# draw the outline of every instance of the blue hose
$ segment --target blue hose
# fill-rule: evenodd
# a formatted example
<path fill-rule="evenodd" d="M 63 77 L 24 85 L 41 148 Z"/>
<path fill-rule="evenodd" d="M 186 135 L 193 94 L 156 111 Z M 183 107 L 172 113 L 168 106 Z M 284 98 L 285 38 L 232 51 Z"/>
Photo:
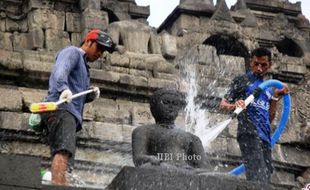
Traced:
<path fill-rule="evenodd" d="M 291 106 L 291 99 L 289 94 L 287 94 L 283 96 L 283 108 L 281 118 L 275 131 L 272 136 L 271 141 L 271 143 L 272 149 L 276 143 L 279 139 L 281 135 L 284 130 L 289 119 L 290 112 Z M 261 91 L 264 90 L 269 87 L 273 87 L 278 89 L 282 89 L 283 87 L 283 83 L 277 80 L 267 80 L 258 86 L 259 90 L 257 91 Z M 237 176 L 245 172 L 245 169 L 244 164 L 241 164 L 241 165 L 230 171 L 229 174 L 231 174 Z"/>

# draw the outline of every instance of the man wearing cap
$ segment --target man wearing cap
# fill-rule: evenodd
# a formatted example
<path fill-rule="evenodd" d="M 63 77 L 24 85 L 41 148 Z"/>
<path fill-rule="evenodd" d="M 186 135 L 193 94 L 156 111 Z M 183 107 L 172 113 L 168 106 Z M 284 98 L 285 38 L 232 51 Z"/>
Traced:
<path fill-rule="evenodd" d="M 42 114 L 42 120 L 46 128 L 48 140 L 50 146 L 52 159 L 51 167 L 52 179 L 52 183 L 56 185 L 68 185 L 66 174 L 69 169 L 69 162 L 72 166 L 74 160 L 76 145 L 76 132 L 81 130 L 84 104 L 90 102 L 99 97 L 100 91 L 98 87 L 90 87 L 90 78 L 88 62 L 93 62 L 100 58 L 104 51 L 113 52 L 114 48 L 113 42 L 110 36 L 101 30 L 94 29 L 85 35 L 84 39 L 80 47 L 70 46 L 63 49 L 57 53 L 55 62 L 49 80 L 48 96 L 43 100 L 46 102 L 54 102 L 65 99 L 66 103 L 59 105 L 59 109 L 54 112 L 49 112 Z M 91 88 L 95 89 L 93 93 L 73 99 L 71 99 L 72 95 L 89 89 Z"/>

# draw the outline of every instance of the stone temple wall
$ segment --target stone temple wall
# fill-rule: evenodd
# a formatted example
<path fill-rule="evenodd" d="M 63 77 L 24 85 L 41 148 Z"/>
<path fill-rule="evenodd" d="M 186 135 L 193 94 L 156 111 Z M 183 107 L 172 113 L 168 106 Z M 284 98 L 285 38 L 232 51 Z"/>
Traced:
<path fill-rule="evenodd" d="M 275 171 L 272 181 L 277 185 L 289 188 L 298 188 L 310 181 L 309 172 L 310 168 L 309 105 L 310 27 L 309 22 L 301 13 L 300 4 L 292 4 L 287 1 L 274 0 L 263 3 L 250 0 L 240 0 L 229 10 L 224 0 L 218 0 L 215 6 L 211 1 L 182 1 L 157 30 L 151 27 L 145 22 L 150 13 L 149 7 L 138 6 L 134 0 L 0 0 L 0 92 L 2 99 L 0 103 L 0 153 L 32 155 L 43 158 L 42 167 L 48 167 L 50 163 L 48 146 L 41 135 L 27 129 L 28 107 L 32 102 L 38 102 L 46 95 L 49 76 L 56 51 L 68 45 L 79 45 L 84 34 L 92 28 L 107 30 L 117 44 L 117 51 L 112 54 L 107 54 L 91 65 L 91 78 L 93 85 L 99 86 L 102 93 L 100 99 L 85 106 L 83 130 L 78 134 L 78 146 L 76 158 L 75 171 L 88 185 L 103 186 L 108 184 L 124 165 L 132 166 L 131 151 L 131 131 L 137 126 L 154 122 L 148 106 L 148 98 L 154 90 L 163 87 L 174 88 L 186 94 L 187 90 L 184 68 L 188 71 L 196 71 L 198 95 L 201 105 L 208 110 L 208 115 L 214 123 L 224 120 L 227 116 L 220 113 L 216 108 L 217 102 L 223 95 L 232 78 L 246 70 L 248 62 L 249 51 L 259 46 L 272 49 L 274 63 L 269 76 L 287 82 L 292 90 L 292 115 L 287 129 L 273 152 Z M 241 162 L 240 153 L 236 140 L 236 121 L 212 143 L 207 152 L 217 171 L 228 171 Z M 177 119 L 179 126 L 184 126 L 184 111 Z"/>

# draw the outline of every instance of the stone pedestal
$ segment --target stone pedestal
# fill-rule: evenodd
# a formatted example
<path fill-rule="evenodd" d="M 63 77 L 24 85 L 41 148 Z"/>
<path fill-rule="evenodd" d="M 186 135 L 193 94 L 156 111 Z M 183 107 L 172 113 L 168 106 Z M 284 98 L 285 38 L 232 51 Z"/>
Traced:
<path fill-rule="evenodd" d="M 12 155 L 0 154 L 0 189 L 37 189 L 41 187 L 40 164 L 40 159 L 35 157 L 19 155 Z"/>
<path fill-rule="evenodd" d="M 186 170 L 175 170 L 157 167 L 143 168 L 137 168 L 125 166 L 113 180 L 111 184 L 105 190 L 129 190 L 133 189 L 154 190 L 172 190 L 170 189 L 179 190 L 195 190 L 199 189 L 210 190 L 235 190 L 239 189 L 246 190 L 275 190 L 272 186 L 253 183 L 237 177 L 224 174 L 212 173 L 205 173 L 197 174 L 193 172 Z"/>

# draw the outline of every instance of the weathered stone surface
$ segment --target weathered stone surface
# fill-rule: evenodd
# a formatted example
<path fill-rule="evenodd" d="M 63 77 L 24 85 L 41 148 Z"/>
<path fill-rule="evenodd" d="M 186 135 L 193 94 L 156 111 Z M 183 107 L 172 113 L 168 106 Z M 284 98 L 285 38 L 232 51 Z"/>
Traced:
<path fill-rule="evenodd" d="M 119 22 L 114 22 L 113 24 L 109 25 L 108 29 L 111 34 L 113 41 L 121 45 L 125 45 L 124 46 L 128 52 L 129 51 L 141 53 L 149 53 L 148 46 L 151 34 L 151 28 L 148 26 L 144 24 L 137 21 L 121 21 Z"/>
<path fill-rule="evenodd" d="M 29 29 L 38 28 L 47 29 L 60 30 L 64 30 L 65 24 L 65 13 L 54 10 L 46 9 L 36 9 L 29 13 L 28 20 Z"/>
<path fill-rule="evenodd" d="M 305 65 L 301 66 L 303 65 L 297 65 L 293 64 L 295 65 L 287 64 L 282 64 L 280 70 L 286 72 L 290 72 L 300 74 L 305 74 L 306 72 L 306 67 Z"/>
<path fill-rule="evenodd" d="M 225 0 L 217 0 L 216 6 L 216 10 L 212 16 L 212 18 L 210 19 L 216 20 L 232 22 L 234 23 L 235 22 L 232 17 L 229 11 L 229 9 L 227 5 Z"/>
<path fill-rule="evenodd" d="M 235 77 L 245 72 L 245 65 L 244 58 L 242 57 L 231 56 L 225 55 L 220 55 L 219 57 L 220 63 L 220 67 L 219 69 L 220 73 L 218 73 L 218 80 L 219 80 L 223 81 L 226 85 L 230 84 L 231 80 Z"/>
<path fill-rule="evenodd" d="M 198 53 L 194 52 L 193 53 L 199 54 L 197 55 L 199 63 L 205 65 L 213 65 L 217 67 L 219 67 L 220 63 L 219 58 L 217 54 L 216 48 L 213 46 L 199 45 L 197 49 L 196 48 L 197 52 Z"/>
<path fill-rule="evenodd" d="M 30 114 L 23 113 L 9 112 L 0 112 L 0 128 L 5 129 L 14 130 L 18 130 L 27 131 L 28 127 L 28 119 L 30 115 Z"/>
<path fill-rule="evenodd" d="M 95 151 L 95 150 L 90 148 L 80 149 L 78 147 L 76 154 L 76 158 L 77 160 L 86 161 L 90 159 L 90 157 L 92 161 L 98 163 L 105 163 L 106 165 L 111 164 L 122 166 L 124 165 L 128 165 L 132 166 L 133 165 L 131 155 L 129 154 L 125 154 L 121 152 L 113 152 L 109 150 L 105 151 Z"/>
<path fill-rule="evenodd" d="M 109 70 L 113 72 L 125 74 L 130 74 L 131 69 L 132 70 L 136 70 L 134 69 L 133 69 L 122 67 L 112 66 L 114 67 L 110 67 Z"/>
<path fill-rule="evenodd" d="M 142 87 L 147 87 L 148 85 L 148 80 L 144 77 L 135 76 L 129 75 L 122 75 L 120 78 L 120 84 L 133 85 L 131 86 Z"/>
<path fill-rule="evenodd" d="M 107 55 L 103 55 L 103 56 L 99 58 L 95 61 L 93 62 L 89 62 L 88 65 L 89 65 L 91 69 L 101 69 L 105 67 L 106 65 L 106 60 L 105 62 L 106 56 Z M 80 47 L 81 45 L 81 41 L 80 44 L 77 46 Z M 107 54 L 107 52 L 103 53 L 106 54 Z"/>
<path fill-rule="evenodd" d="M 84 105 L 83 116 L 83 120 L 88 121 L 93 121 L 95 118 L 95 111 L 93 107 L 93 105 L 97 103 L 98 99 L 90 103 L 88 103 Z"/>
<path fill-rule="evenodd" d="M 119 82 L 120 78 L 120 75 L 118 73 L 114 72 L 109 72 L 101 70 L 93 69 L 90 70 L 91 78 L 102 81 L 107 81 L 116 83 Z"/>
<path fill-rule="evenodd" d="M 131 143 L 132 141 L 132 134 L 133 130 L 137 127 L 136 126 L 126 125 L 121 126 L 123 127 L 122 134 L 124 143 L 125 142 Z"/>
<path fill-rule="evenodd" d="M 66 15 L 66 28 L 68 32 L 73 32 L 77 33 L 82 31 L 81 26 L 81 15 L 78 13 L 73 13 L 67 12 Z"/>
<path fill-rule="evenodd" d="M 94 105 L 93 103 L 94 114 L 96 115 L 94 115 L 97 121 L 107 122 L 123 124 L 128 124 L 131 122 L 130 117 L 129 110 L 123 109 L 119 109 L 119 108 L 116 102 L 110 99 L 98 99 Z"/>
<path fill-rule="evenodd" d="M 229 146 L 227 148 L 227 152 L 229 155 L 240 156 L 241 158 L 241 153 L 238 142 L 237 141 L 235 138 L 229 138 L 227 139 L 227 143 Z"/>
<path fill-rule="evenodd" d="M 68 186 L 52 185 L 42 185 L 42 190 L 82 190 L 80 189 L 87 190 L 103 190 L 100 188 L 93 188 L 90 184 L 90 187 L 80 187 Z M 99 186 L 101 185 L 99 184 L 98 184 Z M 84 176 L 86 175 L 85 173 Z M 86 178 L 81 178 L 84 179 Z M 87 173 L 89 173 L 88 171 Z M 18 188 L 17 190 L 19 190 Z"/>
<path fill-rule="evenodd" d="M 0 49 L 7 50 L 13 51 L 11 50 L 13 50 L 12 39 L 12 35 L 11 33 L 1 32 L 0 33 L 0 41 L 1 41 L 0 45 Z"/>
<path fill-rule="evenodd" d="M 173 58 L 175 58 L 177 54 L 177 46 L 176 39 L 175 37 L 170 35 L 166 33 L 165 32 L 162 36 L 162 53 L 164 57 L 168 59 Z"/>
<path fill-rule="evenodd" d="M 92 134 L 89 135 L 89 137 L 101 139 L 105 140 L 118 141 L 122 141 L 123 136 L 122 135 L 122 125 L 118 124 L 110 123 L 104 122 L 106 123 L 98 122 L 92 122 L 91 125 L 87 125 L 88 131 L 92 131 Z M 93 129 L 90 129 L 91 128 Z"/>
<path fill-rule="evenodd" d="M 49 50 L 59 51 L 58 50 L 70 45 L 71 44 L 70 40 L 69 35 L 67 32 L 60 30 L 47 29 L 45 33 L 46 37 L 46 48 Z"/>
<path fill-rule="evenodd" d="M 212 174 L 207 174 L 200 177 L 200 188 L 203 189 L 221 189 L 225 190 L 234 189 L 239 190 L 237 189 L 254 190 L 258 190 L 262 189 L 267 190 L 272 190 L 277 189 L 270 185 L 257 183 L 251 182 L 241 178 L 234 176 L 223 174 L 214 174 L 210 173 Z"/>
<path fill-rule="evenodd" d="M 177 71 L 173 65 L 163 60 L 163 57 L 157 57 L 151 56 L 145 59 L 145 63 L 149 65 L 153 65 L 153 74 L 155 78 L 156 76 L 155 72 L 156 73 L 159 72 L 172 74 L 176 74 L 177 72 Z"/>
<path fill-rule="evenodd" d="M 149 78 L 153 77 L 152 71 L 144 70 L 129 69 L 128 73 L 131 75 L 137 76 L 145 78 Z"/>
<path fill-rule="evenodd" d="M 134 103 L 131 111 L 132 119 L 132 123 L 134 126 L 143 125 L 155 122 L 150 111 L 149 104 L 140 104 Z"/>
<path fill-rule="evenodd" d="M 271 181 L 272 183 L 279 184 L 284 186 L 288 186 L 289 188 L 289 186 L 293 187 L 296 186 L 295 179 L 295 175 L 284 171 L 275 171 L 272 176 Z"/>
<path fill-rule="evenodd" d="M 102 190 L 112 181 L 116 174 L 114 172 L 110 172 L 109 169 L 105 169 L 104 167 L 98 167 L 97 165 L 97 171 L 96 169 L 92 170 L 84 170 L 86 171 L 81 170 L 75 171 L 74 174 L 76 174 L 81 180 L 82 178 L 84 182 L 89 182 L 92 184 L 97 184 L 93 186 L 97 187 L 95 188 L 91 185 L 89 185 L 89 188 L 83 187 L 84 188 L 72 187 L 70 187 L 75 189 L 43 189 L 46 190 L 77 190 L 81 189 L 86 190 L 97 190 Z M 105 170 L 109 171 L 103 174 L 102 170 L 103 171 Z M 98 170 L 99 168 L 99 172 Z"/>
<path fill-rule="evenodd" d="M 5 32 L 5 19 L 0 18 L 0 30 L 1 32 Z"/>
<path fill-rule="evenodd" d="M 148 86 L 151 88 L 157 89 L 160 88 L 169 88 L 177 90 L 178 89 L 178 85 L 177 82 L 172 81 L 168 80 L 154 78 L 150 78 L 148 81 Z"/>
<path fill-rule="evenodd" d="M 21 54 L 17 52 L 12 52 L 0 49 L 0 65 L 10 70 L 11 69 L 23 69 L 23 65 L 22 61 Z"/>
<path fill-rule="evenodd" d="M 24 155 L 26 154 L 32 156 L 49 157 L 50 155 L 50 150 L 48 146 L 48 145 L 37 143 L 16 142 L 9 142 L 3 147 L 4 148 L 0 147 L 0 151 L 1 153 L 14 154 L 20 154 Z M 6 134 L 2 132 L 2 136 L 4 134 Z"/>
<path fill-rule="evenodd" d="M 43 4 L 45 3 L 41 3 L 44 1 L 38 0 L 29 0 L 28 3 L 28 5 L 29 9 L 34 8 L 42 8 L 45 6 Z M 49 8 L 51 7 L 47 7 L 45 8 Z"/>
<path fill-rule="evenodd" d="M 6 25 L 6 31 L 9 32 L 13 32 L 18 31 L 24 33 L 28 31 L 28 24 L 26 19 L 22 20 L 15 20 L 9 19 L 7 18 L 5 23 Z"/>
<path fill-rule="evenodd" d="M 1 86 L 0 89 L 0 93 L 2 97 L 6 97 L 5 100 L 0 102 L 0 108 L 1 110 L 12 111 L 21 111 L 22 107 L 22 98 L 21 93 L 17 90 L 19 89 L 14 88 L 10 88 L 5 86 Z"/>
<path fill-rule="evenodd" d="M 44 44 L 44 35 L 42 29 L 38 28 L 33 28 L 33 29 L 28 32 L 30 33 L 14 33 L 13 36 L 13 46 L 14 50 L 18 51 L 27 50 L 31 50 L 42 49 Z"/>
<path fill-rule="evenodd" d="M 181 4 L 195 4 L 193 5 L 197 4 L 201 4 L 199 3 L 203 4 L 214 5 L 212 0 L 181 0 L 180 3 Z"/>
<path fill-rule="evenodd" d="M 113 66 L 129 67 L 130 60 L 129 59 L 128 55 L 124 54 L 120 55 L 122 54 L 113 53 L 110 57 L 109 55 L 109 63 Z"/>
<path fill-rule="evenodd" d="M 226 138 L 217 137 L 217 138 L 205 147 L 205 149 L 207 153 L 221 156 L 222 154 L 222 156 L 226 154 L 227 152 L 228 147 L 228 143 Z M 202 140 L 203 142 L 203 139 Z M 229 146 L 230 148 L 230 145 Z"/>
<path fill-rule="evenodd" d="M 240 24 L 241 26 L 246 27 L 256 27 L 257 25 L 257 20 L 256 16 L 247 9 L 247 10 L 244 11 L 245 17 L 245 18 Z"/>
<path fill-rule="evenodd" d="M 32 51 L 25 51 L 24 49 L 23 53 L 23 57 L 24 71 L 30 72 L 28 71 L 37 72 L 50 73 L 53 65 L 54 63 L 54 53 L 52 52 L 47 52 L 49 53 L 44 52 Z"/>
<path fill-rule="evenodd" d="M 160 41 L 160 37 L 154 33 L 151 33 L 150 39 L 149 52 L 149 53 L 156 54 L 162 54 L 161 49 Z"/>
<path fill-rule="evenodd" d="M 307 107 L 307 101 L 305 101 L 300 98 L 297 97 L 300 96 L 306 95 L 301 92 L 296 96 L 292 95 L 291 98 L 291 106 L 292 104 L 291 110 L 290 117 L 287 124 L 285 129 L 282 134 L 280 140 L 279 138 L 278 143 L 292 143 L 301 142 L 302 136 L 307 134 L 302 132 L 302 126 L 305 120 L 303 120 L 301 116 L 299 115 L 304 113 L 300 110 L 305 110 L 305 107 Z M 273 122 L 274 125 L 278 125 L 281 118 L 283 107 L 283 101 L 280 101 L 277 106 L 277 113 L 274 121 Z M 294 87 L 290 86 L 290 89 L 294 89 Z"/>
<path fill-rule="evenodd" d="M 237 120 L 233 120 L 229 125 L 228 130 L 229 135 L 235 138 L 237 137 L 237 133 L 238 121 Z"/>
<path fill-rule="evenodd" d="M 175 74 L 163 73 L 157 73 L 157 74 L 156 78 L 160 78 L 162 79 L 169 80 L 177 82 L 179 82 L 180 78 L 179 76 Z"/>
<path fill-rule="evenodd" d="M 72 33 L 71 36 L 71 44 L 78 47 L 81 45 L 82 41 L 82 37 L 80 33 Z"/>
<path fill-rule="evenodd" d="M 143 189 L 147 190 L 164 189 L 186 189 L 190 190 L 199 189 L 221 189 L 225 190 L 232 189 L 257 190 L 264 189 L 269 190 L 276 189 L 271 186 L 267 185 L 263 185 L 258 183 L 252 183 L 234 176 L 207 173 L 199 176 L 193 172 L 184 170 L 180 170 L 161 168 L 152 167 L 146 168 L 141 167 L 139 168 L 135 168 L 124 166 L 120 172 L 113 180 L 111 184 L 105 190 L 111 190 L 122 189 L 126 190 L 133 189 Z"/>
<path fill-rule="evenodd" d="M 175 23 L 175 27 L 173 29 L 172 34 L 175 35 L 180 36 L 184 36 L 187 32 L 193 30 L 191 29 L 198 28 L 200 25 L 200 19 L 193 15 L 182 14 L 177 19 Z"/>
<path fill-rule="evenodd" d="M 79 0 L 79 3 L 80 7 L 82 10 L 89 9 L 99 10 L 100 8 L 100 1 L 86 0 Z"/>
<path fill-rule="evenodd" d="M 28 156 L 16 155 L 2 155 L 1 153 L 0 158 L 0 168 L 1 172 L 0 177 L 0 185 L 5 185 L 9 186 L 9 185 L 33 189 L 42 187 L 41 186 L 40 167 L 40 159 L 38 158 Z M 11 187 L 11 189 L 16 189 L 13 187 Z"/>
<path fill-rule="evenodd" d="M 140 6 L 136 5 L 135 0 L 130 0 L 134 3 L 130 3 L 128 9 L 129 14 L 134 15 L 142 15 L 148 17 L 150 14 L 150 6 Z"/>
<path fill-rule="evenodd" d="M 122 168 L 122 169 L 118 175 L 113 179 L 112 183 L 108 186 L 106 190 L 111 190 L 122 189 L 126 190 L 133 189 L 174 189 L 186 189 L 191 190 L 199 188 L 199 179 L 194 177 L 190 174 L 186 174 L 183 170 L 183 172 L 170 171 L 166 169 L 165 170 L 153 168 L 135 168 L 126 166 Z"/>
<path fill-rule="evenodd" d="M 139 53 L 127 52 L 126 54 L 129 56 L 130 60 L 130 68 L 139 69 L 146 70 L 144 69 L 149 69 L 149 70 L 153 68 L 153 65 L 149 64 L 146 64 L 145 61 L 146 55 L 144 54 Z"/>
<path fill-rule="evenodd" d="M 289 3 L 291 2 L 284 0 L 286 1 L 272 0 L 273 1 L 265 0 L 260 1 L 250 0 L 246 0 L 247 6 L 251 9 L 255 10 L 259 10 L 267 12 L 274 12 L 272 11 L 279 12 L 274 10 L 274 9 L 276 6 L 278 10 L 281 10 L 281 12 L 288 13 L 292 14 L 296 16 L 301 12 L 301 4 L 300 2 L 294 3 Z"/>
<path fill-rule="evenodd" d="M 20 87 L 22 88 L 18 88 L 22 96 L 22 100 L 24 105 L 28 107 L 33 103 L 41 102 L 46 95 L 47 95 L 47 91 L 45 90 L 34 89 L 26 88 Z"/>
<path fill-rule="evenodd" d="M 109 22 L 107 13 L 103 11 L 94 9 L 86 8 L 83 12 L 81 16 L 81 27 L 82 27 L 86 30 L 84 33 L 84 34 L 90 30 L 95 28 L 103 30 L 107 29 L 108 24 Z"/>
<path fill-rule="evenodd" d="M 310 156 L 310 152 L 309 151 L 305 151 L 301 149 L 299 149 L 295 147 L 286 146 L 280 145 L 276 145 L 273 150 L 273 159 L 280 162 L 290 164 L 294 164 L 305 167 L 309 167 L 310 163 L 309 159 L 310 159 L 309 154 Z M 298 155 L 298 157 L 296 156 L 294 155 Z"/>
<path fill-rule="evenodd" d="M 28 8 L 29 10 L 34 9 L 51 9 L 55 8 L 55 2 L 38 0 L 29 0 L 28 3 Z M 68 2 L 71 0 L 65 0 Z"/>

